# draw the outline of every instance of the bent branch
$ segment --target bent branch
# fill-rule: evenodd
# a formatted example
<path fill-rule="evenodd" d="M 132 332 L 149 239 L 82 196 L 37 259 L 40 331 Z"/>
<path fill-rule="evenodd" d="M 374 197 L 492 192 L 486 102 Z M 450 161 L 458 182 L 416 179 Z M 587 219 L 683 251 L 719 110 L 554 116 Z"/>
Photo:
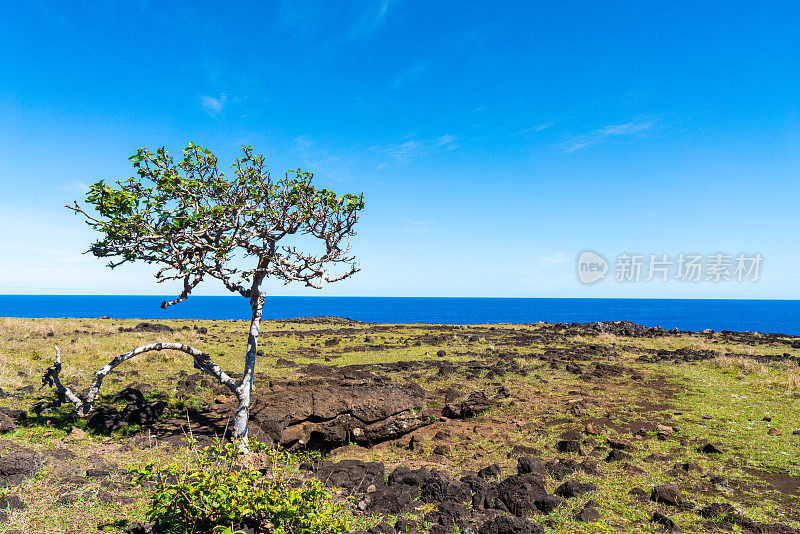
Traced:
<path fill-rule="evenodd" d="M 104 378 L 116 367 L 126 361 L 136 356 L 150 351 L 173 350 L 184 352 L 192 356 L 194 361 L 194 367 L 214 377 L 238 396 L 239 383 L 222 370 L 210 357 L 210 355 L 187 345 L 169 342 L 165 343 L 158 342 L 138 347 L 124 354 L 117 356 L 102 368 L 95 373 L 87 394 L 83 396 L 77 395 L 60 381 L 59 375 L 61 368 L 60 349 L 56 346 L 56 363 L 47 369 L 42 379 L 42 384 L 55 388 L 58 394 L 73 402 L 80 417 L 86 417 L 92 410 L 95 402 L 99 396 L 99 391 Z"/>

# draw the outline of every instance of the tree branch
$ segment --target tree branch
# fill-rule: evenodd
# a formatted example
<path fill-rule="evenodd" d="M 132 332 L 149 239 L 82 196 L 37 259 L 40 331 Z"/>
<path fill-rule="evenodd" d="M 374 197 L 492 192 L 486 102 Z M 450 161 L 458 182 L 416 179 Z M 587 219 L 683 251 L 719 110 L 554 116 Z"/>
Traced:
<path fill-rule="evenodd" d="M 47 369 L 42 379 L 43 386 L 48 385 L 56 390 L 59 395 L 67 398 L 74 404 L 80 416 L 85 417 L 91 412 L 98 397 L 103 380 L 115 367 L 136 356 L 150 351 L 171 350 L 181 351 L 192 356 L 194 361 L 194 367 L 214 377 L 236 394 L 240 384 L 226 373 L 211 359 L 210 355 L 187 345 L 168 342 L 170 343 L 154 343 L 138 347 L 126 353 L 116 357 L 94 374 L 90 387 L 85 397 L 76 395 L 69 387 L 63 385 L 58 376 L 61 370 L 60 349 L 56 346 L 56 361 L 54 365 Z"/>

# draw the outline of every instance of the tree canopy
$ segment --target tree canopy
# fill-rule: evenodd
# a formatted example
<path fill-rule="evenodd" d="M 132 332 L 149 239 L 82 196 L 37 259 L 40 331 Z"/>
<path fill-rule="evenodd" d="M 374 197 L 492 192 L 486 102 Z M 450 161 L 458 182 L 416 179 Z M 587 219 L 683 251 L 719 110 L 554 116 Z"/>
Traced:
<path fill-rule="evenodd" d="M 247 297 L 253 297 L 253 281 L 268 277 L 318 288 L 324 283 L 338 281 L 355 273 L 358 268 L 343 241 L 354 234 L 353 228 L 364 205 L 363 194 L 338 195 L 329 189 L 317 188 L 312 184 L 313 174 L 299 169 L 290 171 L 277 181 L 272 178 L 262 155 L 254 153 L 251 146 L 243 146 L 244 155 L 234 161 L 232 178 L 227 178 L 219 168 L 217 158 L 206 148 L 190 143 L 178 162 L 162 147 L 153 152 L 141 147 L 130 159 L 138 175 L 118 182 L 115 187 L 102 180 L 92 185 L 85 201 L 96 208 L 97 216 L 88 213 L 76 203 L 67 207 L 85 216 L 88 223 L 102 235 L 89 249 L 97 257 L 110 258 L 109 267 L 114 268 L 127 262 L 140 261 L 161 265 L 155 277 L 158 281 L 183 280 L 183 290 L 176 299 L 162 303 L 162 308 L 183 301 L 207 275 L 220 280 L 229 290 Z M 324 250 L 319 255 L 299 250 L 295 245 L 278 243 L 283 239 L 296 234 L 307 235 L 321 240 Z M 341 264 L 344 269 L 332 275 L 329 268 Z M 238 257 L 245 261 L 231 261 Z"/>

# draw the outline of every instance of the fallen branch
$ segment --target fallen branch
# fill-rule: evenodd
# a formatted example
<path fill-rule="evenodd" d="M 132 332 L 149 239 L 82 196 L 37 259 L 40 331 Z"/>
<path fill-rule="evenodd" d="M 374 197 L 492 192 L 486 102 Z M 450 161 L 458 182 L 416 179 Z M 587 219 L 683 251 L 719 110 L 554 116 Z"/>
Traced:
<path fill-rule="evenodd" d="M 192 356 L 194 361 L 194 367 L 214 377 L 222 384 L 226 386 L 238 397 L 239 383 L 227 374 L 211 359 L 209 355 L 190 346 L 178 343 L 154 343 L 138 347 L 124 354 L 117 356 L 102 368 L 95 373 L 86 396 L 76 394 L 61 382 L 59 375 L 62 367 L 60 349 L 55 345 L 56 355 L 55 364 L 47 369 L 42 379 L 42 387 L 48 385 L 56 390 L 60 398 L 66 398 L 74 404 L 79 416 L 84 417 L 88 416 L 91 412 L 98 397 L 103 380 L 115 367 L 136 356 L 150 351 L 173 350 L 184 352 Z"/>

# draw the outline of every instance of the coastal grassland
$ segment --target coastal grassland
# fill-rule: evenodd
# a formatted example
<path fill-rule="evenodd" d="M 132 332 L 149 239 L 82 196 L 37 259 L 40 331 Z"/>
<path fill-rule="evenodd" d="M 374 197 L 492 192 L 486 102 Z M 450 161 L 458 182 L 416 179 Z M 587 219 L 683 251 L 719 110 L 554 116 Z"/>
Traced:
<path fill-rule="evenodd" d="M 530 517 L 551 532 L 658 532 L 662 528 L 650 521 L 655 511 L 665 512 L 684 532 L 705 532 L 695 510 L 680 510 L 638 500 L 629 490 L 640 487 L 646 494 L 656 485 L 675 482 L 696 508 L 715 502 L 731 502 L 752 520 L 800 527 L 800 439 L 800 397 L 798 367 L 790 358 L 800 356 L 800 349 L 780 337 L 681 333 L 646 338 L 553 327 L 549 325 L 381 325 L 330 320 L 266 321 L 262 324 L 256 386 L 307 377 L 308 366 L 357 366 L 381 374 L 393 362 L 423 362 L 421 366 L 392 371 L 391 381 L 419 384 L 426 393 L 426 410 L 442 410 L 448 390 L 462 393 L 508 391 L 508 397 L 474 418 L 442 418 L 414 433 L 417 445 L 411 450 L 408 437 L 364 447 L 352 445 L 331 451 L 331 461 L 349 458 L 385 463 L 387 472 L 398 466 L 435 468 L 458 474 L 497 464 L 502 478 L 516 473 L 518 448 L 541 451 L 542 457 L 595 461 L 598 467 L 595 475 L 578 470 L 569 477 L 592 483 L 598 488 L 582 498 L 568 499 L 553 512 Z M 184 342 L 210 354 L 225 371 L 242 373 L 247 321 L 164 320 L 172 331 L 137 331 L 138 320 L 100 319 L 0 319 L 0 387 L 8 396 L 0 400 L 2 408 L 29 410 L 30 417 L 1 438 L 45 453 L 51 459 L 41 473 L 3 492 L 21 497 L 28 510 L 11 512 L 0 532 L 19 529 L 25 532 L 67 532 L 122 531 L 128 523 L 143 520 L 150 493 L 142 488 L 127 488 L 123 467 L 154 461 L 170 462 L 184 453 L 179 441 L 131 447 L 129 443 L 147 436 L 147 430 L 134 425 L 109 433 L 94 432 L 65 405 L 36 415 L 30 407 L 52 399 L 51 389 L 39 390 L 41 374 L 53 362 L 55 344 L 62 348 L 63 378 L 79 390 L 87 386 L 92 374 L 115 356 L 140 345 L 160 341 Z M 186 354 L 151 352 L 118 367 L 105 381 L 100 405 L 115 403 L 114 394 L 133 384 L 145 387 L 147 399 L 166 399 L 169 409 L 157 429 L 180 428 L 190 411 L 203 414 L 213 409 L 221 394 L 212 381 L 202 382 L 188 396 L 179 386 L 180 377 L 197 373 Z M 630 460 L 606 463 L 608 438 L 630 441 Z M 76 485 L 64 481 L 90 468 L 105 467 L 122 472 Z M 577 523 L 573 517 L 589 498 L 595 500 L 602 519 L 594 524 Z M 345 513 L 351 529 L 366 528 L 386 518 L 377 514 Z M 581 452 L 558 452 L 558 445 L 567 432 L 581 432 Z M 425 504 L 403 516 L 422 521 L 433 505 Z M 615 366 L 622 371 L 590 376 L 598 362 Z M 73 426 L 88 431 L 87 439 L 72 442 L 68 437 Z M 709 441 L 721 447 L 721 454 L 706 454 L 697 449 Z M 517 371 L 498 374 L 491 371 L 493 362 L 511 365 Z M 473 375 L 465 371 L 475 361 L 492 364 Z M 563 481 L 546 479 L 546 490 L 552 493 Z M 657 437 L 657 425 L 671 427 L 670 435 Z M 80 496 L 75 502 L 58 501 L 63 494 Z M 445 363 L 456 371 L 442 374 Z"/>

